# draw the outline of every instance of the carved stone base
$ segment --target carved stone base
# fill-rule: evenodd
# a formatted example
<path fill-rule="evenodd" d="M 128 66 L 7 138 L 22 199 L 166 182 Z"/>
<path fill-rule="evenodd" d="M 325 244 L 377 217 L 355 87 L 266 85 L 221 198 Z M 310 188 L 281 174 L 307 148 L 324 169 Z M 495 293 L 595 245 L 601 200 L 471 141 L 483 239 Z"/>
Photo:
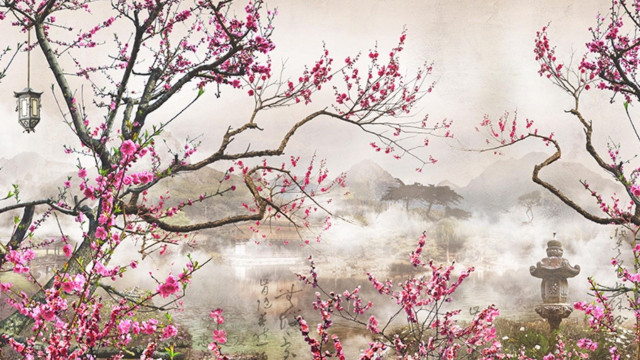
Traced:
<path fill-rule="evenodd" d="M 543 318 L 547 320 L 549 324 L 552 331 L 557 330 L 562 320 L 570 315 L 573 310 L 572 306 L 568 304 L 544 304 L 536 306 L 535 311 Z"/>

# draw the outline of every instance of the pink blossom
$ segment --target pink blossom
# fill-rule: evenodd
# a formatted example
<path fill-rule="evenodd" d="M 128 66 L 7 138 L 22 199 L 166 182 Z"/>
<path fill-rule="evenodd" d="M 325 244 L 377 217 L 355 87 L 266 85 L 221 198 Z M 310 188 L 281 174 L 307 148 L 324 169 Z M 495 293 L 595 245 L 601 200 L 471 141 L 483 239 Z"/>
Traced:
<path fill-rule="evenodd" d="M 222 315 L 223 310 L 219 308 L 215 309 L 210 312 L 210 316 L 215 322 L 219 324 L 223 324 L 225 320 L 223 316 Z"/>
<path fill-rule="evenodd" d="M 628 280 L 634 282 L 640 282 L 640 273 L 636 273 L 634 274 L 629 274 L 627 277 Z"/>
<path fill-rule="evenodd" d="M 13 284 L 11 283 L 0 283 L 0 292 L 6 292 L 10 290 L 13 286 Z"/>
<path fill-rule="evenodd" d="M 220 330 L 217 329 L 213 330 L 213 338 L 214 342 L 219 343 L 226 343 L 227 340 L 226 333 L 224 330 Z"/>
<path fill-rule="evenodd" d="M 35 253 L 33 250 L 29 249 L 27 250 L 25 250 L 23 256 L 24 260 L 29 261 L 33 260 L 35 257 Z"/>
<path fill-rule="evenodd" d="M 70 257 L 72 253 L 72 249 L 70 244 L 65 244 L 62 250 L 66 257 Z"/>
<path fill-rule="evenodd" d="M 127 140 L 122 143 L 122 144 L 120 149 L 121 153 L 127 156 L 131 156 L 132 155 L 136 152 L 137 148 L 136 144 L 131 140 Z"/>
<path fill-rule="evenodd" d="M 577 346 L 581 348 L 586 349 L 593 351 L 597 350 L 598 346 L 598 343 L 586 338 L 582 338 L 578 340 L 577 345 Z"/>
<path fill-rule="evenodd" d="M 40 312 L 40 316 L 46 321 L 51 321 L 53 320 L 55 316 L 55 312 L 50 309 L 42 309 Z"/>
<path fill-rule="evenodd" d="M 156 330 L 158 322 L 157 320 L 152 318 L 142 323 L 140 331 L 145 334 L 153 334 Z"/>
<path fill-rule="evenodd" d="M 18 273 L 27 273 L 29 272 L 29 268 L 20 264 L 15 264 L 13 268 L 13 272 Z"/>
<path fill-rule="evenodd" d="M 164 283 L 158 286 L 157 291 L 163 298 L 165 298 L 172 294 L 176 293 L 179 289 L 179 284 L 176 279 L 173 275 L 169 275 L 166 279 Z"/>
<path fill-rule="evenodd" d="M 109 270 L 100 262 L 98 261 L 96 261 L 94 265 L 94 269 L 97 274 L 104 276 L 110 276 L 111 274 Z"/>
<path fill-rule="evenodd" d="M 162 336 L 162 340 L 165 340 L 174 336 L 178 334 L 176 327 L 173 325 L 168 325 L 164 330 Z"/>
<path fill-rule="evenodd" d="M 131 331 L 132 329 L 133 334 L 137 335 L 139 334 L 141 330 L 140 325 L 136 320 L 135 322 L 133 322 L 131 326 Z"/>
<path fill-rule="evenodd" d="M 104 227 L 98 227 L 96 230 L 95 234 L 96 238 L 104 240 L 107 236 L 107 232 Z"/>
<path fill-rule="evenodd" d="M 154 177 L 154 175 L 148 172 L 143 172 L 138 174 L 137 175 L 137 176 L 139 180 L 142 184 L 145 184 L 150 182 L 153 181 Z"/>
<path fill-rule="evenodd" d="M 128 334 L 131 328 L 132 322 L 130 319 L 125 319 L 121 321 L 120 322 L 117 327 L 120 335 L 123 335 Z"/>
<path fill-rule="evenodd" d="M 367 326 L 367 329 L 373 333 L 373 334 L 377 334 L 380 333 L 380 329 L 378 327 L 378 321 L 374 315 L 370 316 Z"/>
<path fill-rule="evenodd" d="M 85 178 L 87 176 L 87 172 L 86 169 L 82 168 L 80 168 L 78 172 L 78 176 L 81 178 Z"/>
<path fill-rule="evenodd" d="M 104 224 L 110 223 L 111 217 L 106 214 L 102 213 L 104 214 L 100 214 L 98 221 L 101 225 L 106 225 Z"/>
<path fill-rule="evenodd" d="M 96 198 L 96 197 L 93 191 L 93 187 L 91 186 L 89 186 L 84 189 L 83 193 L 85 196 L 86 197 L 92 200 L 95 200 Z"/>
<path fill-rule="evenodd" d="M 78 274 L 72 277 L 71 278 L 67 273 L 63 282 L 62 283 L 62 290 L 67 293 L 72 293 L 78 291 L 82 291 L 86 281 L 85 277 L 81 274 Z"/>

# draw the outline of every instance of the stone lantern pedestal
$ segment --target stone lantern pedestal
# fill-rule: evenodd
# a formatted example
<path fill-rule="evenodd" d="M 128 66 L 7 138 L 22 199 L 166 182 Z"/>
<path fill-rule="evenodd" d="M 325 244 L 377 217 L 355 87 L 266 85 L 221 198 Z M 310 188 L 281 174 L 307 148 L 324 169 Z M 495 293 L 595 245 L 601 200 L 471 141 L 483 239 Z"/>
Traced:
<path fill-rule="evenodd" d="M 535 311 L 543 318 L 547 320 L 549 324 L 552 331 L 558 329 L 560 324 L 562 320 L 570 315 L 573 310 L 572 306 L 568 304 L 543 304 L 535 307 Z"/>
<path fill-rule="evenodd" d="M 568 261 L 562 257 L 563 253 L 562 244 L 556 240 L 550 240 L 547 245 L 547 257 L 543 259 L 534 266 L 530 266 L 530 272 L 532 276 L 542 279 L 541 289 L 541 293 L 543 304 L 536 306 L 535 310 L 541 317 L 547 320 L 550 326 L 551 330 L 557 330 L 562 320 L 570 315 L 573 309 L 571 305 L 566 303 L 568 292 L 568 285 L 567 278 L 573 277 L 579 274 L 580 270 L 579 266 L 571 266 Z"/>

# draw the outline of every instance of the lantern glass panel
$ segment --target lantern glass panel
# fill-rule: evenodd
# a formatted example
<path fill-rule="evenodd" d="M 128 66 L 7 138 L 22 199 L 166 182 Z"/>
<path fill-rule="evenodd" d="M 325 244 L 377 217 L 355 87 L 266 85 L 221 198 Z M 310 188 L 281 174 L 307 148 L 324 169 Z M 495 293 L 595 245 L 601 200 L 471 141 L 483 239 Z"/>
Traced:
<path fill-rule="evenodd" d="M 31 98 L 31 116 L 34 117 L 39 117 L 39 102 L 37 98 Z"/>
<path fill-rule="evenodd" d="M 28 98 L 24 97 L 21 97 L 20 100 L 20 118 L 25 118 L 29 117 L 29 109 Z"/>

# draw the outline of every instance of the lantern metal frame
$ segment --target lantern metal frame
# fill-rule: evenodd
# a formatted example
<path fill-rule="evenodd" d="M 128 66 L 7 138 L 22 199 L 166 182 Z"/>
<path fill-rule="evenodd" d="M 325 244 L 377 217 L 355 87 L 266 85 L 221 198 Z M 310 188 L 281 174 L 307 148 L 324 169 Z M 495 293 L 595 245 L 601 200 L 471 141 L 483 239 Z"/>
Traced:
<path fill-rule="evenodd" d="M 27 133 L 35 131 L 35 127 L 40 121 L 40 111 L 41 105 L 40 98 L 43 92 L 37 92 L 29 87 L 19 92 L 14 92 L 14 95 L 17 99 L 16 111 L 18 112 L 18 120 Z"/>

